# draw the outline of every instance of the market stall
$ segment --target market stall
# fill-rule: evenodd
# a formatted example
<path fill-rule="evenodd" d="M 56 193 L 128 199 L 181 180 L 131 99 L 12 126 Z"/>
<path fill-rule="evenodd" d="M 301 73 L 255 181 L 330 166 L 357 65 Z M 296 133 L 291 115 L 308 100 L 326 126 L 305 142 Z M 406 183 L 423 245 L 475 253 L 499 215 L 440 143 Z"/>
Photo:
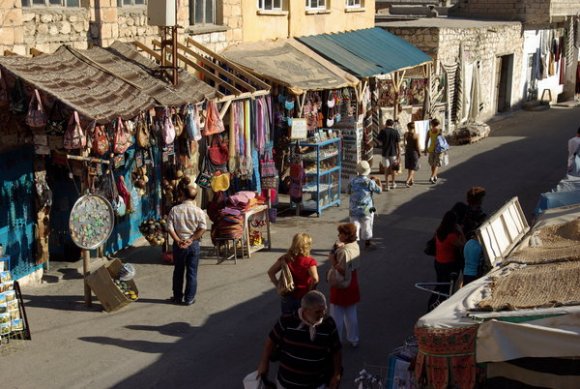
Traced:
<path fill-rule="evenodd" d="M 169 84 L 158 64 L 142 56 L 132 45 L 116 42 L 111 47 L 77 50 L 64 46 L 52 54 L 42 54 L 32 58 L 13 56 L 0 58 L 2 93 L 10 110 L 3 122 L 2 132 L 11 135 L 1 143 L 9 149 L 18 149 L 27 138 L 34 146 L 26 162 L 30 165 L 28 178 L 21 176 L 3 183 L 2 197 L 7 203 L 26 190 L 36 189 L 36 204 L 23 210 L 36 234 L 29 233 L 26 239 L 12 239 L 18 220 L 11 216 L 9 208 L 2 212 L 0 241 L 10 254 L 29 255 L 39 267 L 52 255 L 70 260 L 78 259 L 79 251 L 72 248 L 68 227 L 68 215 L 77 197 L 87 192 L 101 195 L 111 203 L 115 211 L 114 231 L 104 247 L 104 252 L 110 253 L 126 247 L 143 234 L 142 220 L 159 220 L 179 199 L 177 195 L 179 185 L 187 185 L 201 176 L 198 161 L 208 157 L 212 150 L 204 119 L 211 116 L 215 123 L 221 120 L 233 100 L 250 98 L 264 109 L 267 84 L 248 74 L 242 80 L 235 70 L 229 70 L 229 80 L 237 78 L 245 88 L 225 82 L 220 83 L 236 90 L 236 96 L 220 90 L 183 70 L 179 72 L 179 83 L 175 87 Z M 165 240 L 148 229 L 145 234 L 151 244 L 164 244 Z M 253 143 L 247 142 L 248 149 L 252 149 Z M 220 191 L 229 189 L 221 184 Z M 13 128 L 20 128 L 21 132 L 13 132 Z M 252 134 L 248 126 L 248 137 Z"/>
<path fill-rule="evenodd" d="M 421 121 L 435 116 L 435 102 L 440 94 L 435 86 L 435 80 L 431 76 L 431 57 L 404 40 L 380 28 L 371 28 L 339 33 L 308 36 L 296 38 L 301 42 L 349 73 L 361 80 L 358 90 L 362 110 L 360 114 L 364 118 L 356 135 L 358 143 L 362 144 L 359 150 L 363 159 L 372 160 L 374 140 L 387 119 L 394 119 L 402 132 L 409 121 Z M 345 160 L 345 172 L 355 174 L 356 161 L 352 164 Z"/>
<path fill-rule="evenodd" d="M 304 45 L 294 39 L 245 43 L 229 47 L 222 53 L 225 57 L 255 74 L 272 85 L 273 145 L 273 156 L 280 181 L 279 189 L 285 193 L 289 193 L 292 203 L 298 205 L 297 210 L 301 208 L 319 213 L 320 207 L 330 205 L 338 195 L 331 191 L 340 188 L 341 173 L 341 162 L 336 159 L 337 153 L 329 153 L 324 165 L 314 156 L 322 143 L 332 139 L 341 139 L 342 145 L 338 149 L 345 147 L 349 135 L 355 131 L 360 118 L 360 103 L 357 87 L 359 83 L 358 79 L 337 67 Z M 339 175 L 333 174 L 325 165 L 339 167 Z M 321 180 L 329 191 L 319 191 Z M 304 158 L 309 154 L 313 154 L 313 158 Z"/>
<path fill-rule="evenodd" d="M 466 285 L 428 314 L 420 318 L 415 327 L 418 346 L 415 374 L 418 381 L 439 389 L 454 386 L 461 388 L 471 388 L 484 382 L 488 387 L 525 384 L 537 387 L 577 387 L 580 382 L 578 359 L 580 355 L 580 296 L 578 286 L 580 272 L 580 205 L 550 209 L 541 215 L 529 231 L 516 200 L 512 200 L 490 218 L 477 232 L 487 260 L 496 266 L 487 275 Z"/>

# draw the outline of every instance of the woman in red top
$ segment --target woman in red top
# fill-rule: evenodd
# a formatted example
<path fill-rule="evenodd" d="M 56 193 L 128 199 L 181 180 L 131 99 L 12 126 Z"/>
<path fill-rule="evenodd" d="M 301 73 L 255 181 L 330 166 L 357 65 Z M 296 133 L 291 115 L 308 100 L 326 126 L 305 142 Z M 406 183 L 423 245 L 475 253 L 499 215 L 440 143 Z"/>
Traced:
<path fill-rule="evenodd" d="M 286 254 L 281 257 L 272 265 L 268 271 L 268 275 L 272 283 L 276 286 L 278 285 L 278 279 L 276 275 L 281 271 L 282 265 L 282 261 L 286 261 L 291 272 L 294 284 L 294 290 L 289 294 L 281 297 L 281 309 L 283 314 L 291 314 L 300 308 L 300 302 L 303 296 L 309 291 L 315 288 L 319 281 L 316 260 L 310 256 L 310 252 L 312 245 L 312 240 L 311 236 L 305 233 L 299 233 L 294 236 L 291 246 Z"/>
<path fill-rule="evenodd" d="M 459 274 L 462 267 L 460 254 L 465 243 L 465 239 L 460 226 L 459 226 L 456 213 L 452 211 L 448 211 L 444 216 L 442 221 L 437 230 L 435 235 L 436 251 L 434 264 L 438 283 L 449 283 L 451 280 L 451 273 Z M 441 302 L 445 300 L 444 296 L 432 294 L 429 304 L 429 310 L 431 310 Z M 438 285 L 435 290 L 445 294 L 449 293 L 449 287 L 445 285 Z"/>

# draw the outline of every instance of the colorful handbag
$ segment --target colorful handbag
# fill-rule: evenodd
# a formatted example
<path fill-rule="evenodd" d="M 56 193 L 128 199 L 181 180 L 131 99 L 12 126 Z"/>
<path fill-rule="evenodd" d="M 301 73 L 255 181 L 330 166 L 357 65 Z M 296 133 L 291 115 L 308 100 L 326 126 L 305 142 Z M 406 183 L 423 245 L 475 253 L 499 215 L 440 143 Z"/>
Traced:
<path fill-rule="evenodd" d="M 215 192 L 226 191 L 230 186 L 230 174 L 226 172 L 227 173 L 223 173 L 219 171 L 215 173 L 211 179 L 211 189 Z"/>
<path fill-rule="evenodd" d="M 165 144 L 168 145 L 173 143 L 175 139 L 176 135 L 175 127 L 174 127 L 169 110 L 170 109 L 166 109 L 163 118 L 161 128 L 162 137 Z"/>
<path fill-rule="evenodd" d="M 229 157 L 229 148 L 227 142 L 226 143 L 220 135 L 213 135 L 211 145 L 208 149 L 208 153 L 210 161 L 215 165 L 221 166 L 227 164 Z"/>
<path fill-rule="evenodd" d="M 114 142 L 114 153 L 118 154 L 122 154 L 126 152 L 128 148 L 132 145 L 132 138 L 131 134 L 128 129 L 124 126 L 121 118 L 119 117 L 116 121 L 115 125 Z"/>
<path fill-rule="evenodd" d="M 110 150 L 109 140 L 107 136 L 105 127 L 102 125 L 95 124 L 91 133 L 92 149 L 96 154 L 101 156 L 106 154 Z"/>
<path fill-rule="evenodd" d="M 200 169 L 200 171 L 196 179 L 196 184 L 201 187 L 205 189 L 211 189 L 211 181 L 213 176 L 210 172 L 206 170 L 207 168 L 207 157 L 204 157 L 201 164 Z"/>
<path fill-rule="evenodd" d="M 44 110 L 40 96 L 40 94 L 36 88 L 32 97 L 30 101 L 27 115 L 25 121 L 28 126 L 32 128 L 42 128 L 46 127 L 47 123 L 47 116 Z"/>
<path fill-rule="evenodd" d="M 267 148 L 264 154 L 264 158 L 260 162 L 260 173 L 261 177 L 274 177 L 278 175 L 277 168 L 276 170 L 275 162 L 273 159 L 272 152 L 271 148 Z"/>
<path fill-rule="evenodd" d="M 216 103 L 210 100 L 207 104 L 206 113 L 206 119 L 204 129 L 201 135 L 207 136 L 216 134 L 224 132 L 225 128 Z"/>

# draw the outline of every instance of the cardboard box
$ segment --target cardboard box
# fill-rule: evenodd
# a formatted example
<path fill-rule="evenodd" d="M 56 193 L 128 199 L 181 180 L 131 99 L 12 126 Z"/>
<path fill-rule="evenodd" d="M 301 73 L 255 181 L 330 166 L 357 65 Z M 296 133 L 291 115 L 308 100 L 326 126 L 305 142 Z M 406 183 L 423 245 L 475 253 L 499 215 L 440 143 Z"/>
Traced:
<path fill-rule="evenodd" d="M 129 298 L 115 285 L 114 280 L 117 276 L 123 264 L 119 259 L 113 259 L 110 263 L 99 268 L 88 276 L 87 279 L 88 284 L 93 292 L 101 303 L 105 311 L 112 312 L 120 309 L 133 301 Z M 134 292 L 135 291 L 138 296 L 138 290 L 135 281 L 131 280 L 126 282 Z"/>

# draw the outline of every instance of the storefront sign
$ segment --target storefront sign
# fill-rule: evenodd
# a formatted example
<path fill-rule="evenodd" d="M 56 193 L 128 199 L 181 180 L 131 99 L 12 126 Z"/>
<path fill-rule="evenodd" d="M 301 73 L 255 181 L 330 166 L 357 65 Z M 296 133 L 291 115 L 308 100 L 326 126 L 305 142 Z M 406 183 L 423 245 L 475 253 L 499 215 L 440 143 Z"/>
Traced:
<path fill-rule="evenodd" d="M 306 119 L 300 118 L 293 118 L 292 120 L 291 135 L 291 139 L 293 140 L 297 140 L 306 139 L 307 137 L 307 128 Z"/>

